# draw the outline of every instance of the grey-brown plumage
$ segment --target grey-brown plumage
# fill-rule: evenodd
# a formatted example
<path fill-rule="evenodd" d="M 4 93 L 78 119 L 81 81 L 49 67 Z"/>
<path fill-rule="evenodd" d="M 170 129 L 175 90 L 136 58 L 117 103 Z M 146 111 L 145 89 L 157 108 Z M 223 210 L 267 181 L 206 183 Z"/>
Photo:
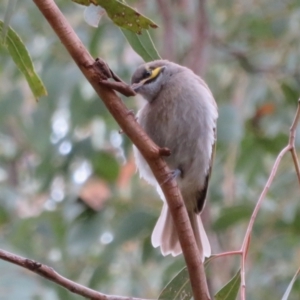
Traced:
<path fill-rule="evenodd" d="M 158 60 L 140 66 L 132 76 L 132 88 L 146 99 L 147 103 L 137 114 L 138 121 L 155 143 L 161 147 L 168 147 L 171 151 L 171 155 L 165 159 L 171 170 L 179 170 L 180 175 L 176 179 L 184 200 L 202 259 L 210 254 L 210 245 L 203 227 L 199 213 L 203 210 L 205 201 L 211 169 L 215 143 L 216 121 L 218 116 L 216 103 L 206 83 L 189 69 L 165 60 Z M 136 162 L 141 176 L 156 187 L 164 202 L 163 210 L 152 234 L 152 243 L 154 247 L 160 246 L 163 255 L 171 254 L 175 256 L 182 252 L 172 219 L 163 195 L 159 186 L 146 162 L 138 150 L 134 147 Z"/>

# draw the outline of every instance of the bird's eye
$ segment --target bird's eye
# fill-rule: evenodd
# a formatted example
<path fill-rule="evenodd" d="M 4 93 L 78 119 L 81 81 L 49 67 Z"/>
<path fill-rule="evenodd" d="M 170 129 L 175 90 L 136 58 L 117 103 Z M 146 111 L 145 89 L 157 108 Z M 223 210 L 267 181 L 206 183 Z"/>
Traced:
<path fill-rule="evenodd" d="M 143 74 L 143 78 L 146 79 L 144 78 L 149 78 L 152 74 L 152 70 L 145 70 Z"/>

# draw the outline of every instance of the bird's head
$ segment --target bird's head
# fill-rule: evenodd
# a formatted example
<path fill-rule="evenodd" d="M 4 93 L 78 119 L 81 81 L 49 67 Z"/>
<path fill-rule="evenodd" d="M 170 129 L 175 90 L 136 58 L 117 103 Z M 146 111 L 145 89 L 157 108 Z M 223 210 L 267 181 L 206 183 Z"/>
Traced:
<path fill-rule="evenodd" d="M 136 92 L 144 97 L 147 101 L 151 102 L 159 93 L 164 86 L 168 81 L 174 70 L 171 67 L 172 63 L 166 60 L 157 60 L 142 65 L 137 68 L 132 77 L 131 82 L 131 88 Z"/>

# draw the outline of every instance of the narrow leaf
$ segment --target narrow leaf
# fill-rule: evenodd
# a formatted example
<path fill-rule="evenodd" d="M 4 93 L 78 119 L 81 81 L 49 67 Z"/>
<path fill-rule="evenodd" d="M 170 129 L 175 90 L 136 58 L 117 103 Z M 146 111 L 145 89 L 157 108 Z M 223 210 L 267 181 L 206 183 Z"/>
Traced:
<path fill-rule="evenodd" d="M 148 31 L 143 31 L 143 33 L 139 35 L 125 29 L 122 29 L 122 31 L 127 40 L 135 52 L 141 56 L 145 62 L 154 61 L 152 60 L 160 59 L 160 57 L 153 43 L 149 33 Z"/>
<path fill-rule="evenodd" d="M 179 298 L 174 298 L 175 299 L 190 299 L 192 294 L 192 291 L 190 283 L 189 275 L 186 267 L 184 267 L 166 286 L 161 293 L 158 299 L 158 300 L 167 299 L 172 296 L 173 297 L 175 292 L 175 296 L 178 296 Z M 206 268 L 213 259 L 215 255 L 213 255 L 206 259 L 204 264 L 205 268 Z M 184 298 L 180 298 L 182 296 Z M 173 298 L 169 298 L 169 299 L 173 299 Z"/>
<path fill-rule="evenodd" d="M 215 300 L 235 300 L 237 296 L 240 287 L 241 281 L 240 270 L 238 270 L 238 271 L 234 277 L 220 290 L 219 290 L 215 296 Z"/>
<path fill-rule="evenodd" d="M 36 99 L 40 98 L 39 97 L 47 95 L 47 92 L 44 86 L 42 81 L 36 73 L 31 59 L 27 50 L 24 44 L 20 38 L 14 30 L 9 26 L 6 38 L 5 45 L 9 53 L 17 66 L 24 75 Z M 0 30 L 4 29 L 3 28 L 3 23 L 4 22 L 0 21 Z"/>
<path fill-rule="evenodd" d="M 299 268 L 292 279 L 281 300 L 287 300 L 289 296 L 295 282 L 300 272 L 300 268 Z"/>
<path fill-rule="evenodd" d="M 158 27 L 153 21 L 142 15 L 131 7 L 124 3 L 118 0 L 109 0 L 111 1 L 103 0 L 72 0 L 72 1 L 86 6 L 91 4 L 98 5 L 105 9 L 107 14 L 112 21 L 118 26 L 129 30 L 140 35 L 143 29 L 157 28 Z"/>
<path fill-rule="evenodd" d="M 159 296 L 158 300 L 170 300 L 168 299 L 177 300 L 190 300 L 193 295 L 190 283 L 188 272 L 186 267 L 185 267 L 168 283 Z"/>

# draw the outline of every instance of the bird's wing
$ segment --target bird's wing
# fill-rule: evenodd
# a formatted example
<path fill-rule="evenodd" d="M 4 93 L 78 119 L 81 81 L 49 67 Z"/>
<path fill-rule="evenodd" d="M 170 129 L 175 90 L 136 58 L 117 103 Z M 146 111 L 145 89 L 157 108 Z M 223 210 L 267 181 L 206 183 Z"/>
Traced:
<path fill-rule="evenodd" d="M 198 77 L 198 81 L 202 87 L 204 87 L 207 93 L 208 99 L 210 100 L 211 110 L 211 115 L 212 119 L 211 120 L 214 124 L 213 131 L 213 135 L 211 138 L 211 148 L 212 146 L 209 164 L 209 167 L 208 167 L 204 185 L 202 189 L 198 191 L 197 203 L 197 207 L 195 208 L 195 212 L 197 213 L 201 212 L 204 206 L 205 201 L 207 194 L 208 186 L 211 174 L 214 157 L 216 145 L 216 123 L 218 115 L 217 109 L 217 105 L 211 92 L 205 81 Z"/>
<path fill-rule="evenodd" d="M 205 183 L 203 187 L 198 193 L 197 201 L 196 213 L 200 213 L 202 210 L 203 209 L 207 194 L 209 182 L 211 175 L 212 168 L 215 152 L 216 147 L 216 143 L 215 142 L 212 146 L 211 158 L 210 159 L 209 165 L 208 172 L 205 179 Z M 216 136 L 216 128 L 214 131 Z"/>

